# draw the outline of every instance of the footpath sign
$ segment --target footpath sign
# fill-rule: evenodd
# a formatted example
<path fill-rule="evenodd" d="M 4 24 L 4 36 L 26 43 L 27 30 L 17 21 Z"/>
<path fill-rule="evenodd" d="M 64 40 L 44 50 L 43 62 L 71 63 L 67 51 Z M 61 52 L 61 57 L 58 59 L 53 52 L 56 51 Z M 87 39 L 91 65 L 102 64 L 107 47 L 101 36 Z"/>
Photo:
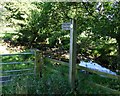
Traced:
<path fill-rule="evenodd" d="M 68 23 L 63 23 L 62 26 L 62 30 L 70 30 L 70 29 L 72 26 L 71 22 L 66 22 Z"/>
<path fill-rule="evenodd" d="M 70 85 L 72 90 L 74 90 L 75 86 L 75 80 L 76 76 L 75 78 L 76 72 L 76 33 L 77 35 L 76 30 L 76 21 L 75 20 L 71 20 L 71 22 L 65 23 L 62 24 L 62 30 L 70 30 L 70 51 L 69 66 L 69 79 Z"/>

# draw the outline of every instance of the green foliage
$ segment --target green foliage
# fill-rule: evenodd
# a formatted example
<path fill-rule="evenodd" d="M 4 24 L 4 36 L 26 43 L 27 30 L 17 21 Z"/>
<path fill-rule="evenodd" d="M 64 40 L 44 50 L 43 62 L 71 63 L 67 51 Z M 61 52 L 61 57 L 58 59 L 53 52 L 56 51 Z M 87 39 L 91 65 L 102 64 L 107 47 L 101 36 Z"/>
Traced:
<path fill-rule="evenodd" d="M 69 31 L 65 31 L 61 30 L 61 26 L 63 22 L 69 22 L 71 18 L 75 18 L 77 21 L 77 27 L 76 32 L 77 30 L 77 36 L 78 54 L 88 58 L 93 59 L 97 58 L 102 55 L 102 59 L 103 58 L 111 56 L 115 56 L 119 55 L 120 51 L 120 42 L 119 36 L 120 38 L 119 25 L 119 2 L 89 2 L 63 2 L 35 2 L 27 3 L 23 2 L 19 2 L 15 1 L 17 2 L 6 2 L 4 6 L 7 10 L 9 14 L 7 14 L 6 19 L 7 20 L 13 24 L 12 26 L 19 27 L 17 31 L 18 32 L 17 37 L 12 41 L 22 45 L 26 46 L 29 48 L 37 48 L 43 50 L 51 48 L 56 48 L 68 51 L 69 49 L 69 41 L 70 36 L 69 35 Z M 113 60 L 113 58 L 109 63 L 113 65 L 115 63 L 111 61 Z M 119 57 L 117 60 L 119 64 Z"/>
<path fill-rule="evenodd" d="M 13 24 L 13 28 L 14 26 L 18 27 L 16 26 L 19 25 L 22 27 L 26 24 L 26 20 L 29 15 L 30 11 L 30 10 L 35 8 L 31 3 L 25 2 L 27 3 L 23 2 L 14 1 L 12 2 L 4 2 L 4 4 L 3 5 L 5 9 L 6 7 L 7 13 L 6 20 Z"/>
<path fill-rule="evenodd" d="M 45 61 L 45 64 L 43 68 L 43 77 L 41 78 L 35 78 L 32 76 L 21 76 L 13 79 L 13 81 L 8 84 L 4 85 L 2 88 L 2 93 L 6 95 L 7 94 L 16 94 L 14 95 L 21 94 L 36 94 L 40 95 L 44 94 L 51 95 L 55 94 L 70 95 L 74 95 L 85 94 L 83 95 L 90 94 L 114 94 L 111 91 L 102 89 L 101 87 L 98 87 L 91 83 L 95 82 L 104 86 L 112 88 L 117 90 L 120 91 L 119 80 L 114 80 L 106 78 L 104 78 L 94 74 L 90 74 L 80 73 L 78 70 L 76 85 L 76 91 L 74 92 L 71 91 L 70 88 L 68 81 L 68 67 L 66 66 L 55 64 L 53 62 L 53 64 L 47 61 Z"/>
<path fill-rule="evenodd" d="M 69 31 L 65 31 L 61 30 L 61 26 L 63 22 L 69 22 L 71 18 L 75 18 L 77 21 L 77 53 L 81 59 L 89 59 L 94 60 L 102 65 L 107 67 L 113 70 L 119 69 L 120 61 L 120 56 L 116 56 L 120 54 L 120 31 L 119 33 L 120 25 L 119 21 L 120 13 L 120 2 L 81 2 L 77 3 L 69 2 L 20 2 L 17 1 L 13 2 L 6 2 L 1 5 L 5 8 L 4 12 L 0 10 L 0 20 L 5 22 L 0 27 L 10 27 L 15 28 L 15 31 L 17 31 L 17 35 L 5 34 L 4 40 L 16 42 L 12 44 L 19 43 L 16 45 L 23 45 L 29 48 L 37 48 L 42 50 L 47 53 L 45 47 L 49 49 L 57 48 L 63 51 L 64 49 L 67 53 L 69 50 L 69 37 L 70 39 Z M 113 94 L 109 91 L 107 91 L 97 87 L 89 81 L 94 81 L 98 83 L 120 91 L 119 80 L 113 80 L 106 78 L 103 81 L 103 78 L 93 74 L 89 76 L 82 73 L 79 73 L 77 77 L 79 79 L 76 83 L 77 87 L 76 88 L 76 93 L 70 91 L 70 88 L 68 82 L 68 68 L 58 65 L 50 65 L 50 62 L 46 62 L 44 68 L 43 72 L 43 76 L 40 80 L 31 76 L 25 76 L 14 79 L 15 80 L 8 85 L 3 86 L 3 93 L 6 94 L 18 94 L 16 93 L 23 94 L 50 94 L 48 95 L 55 94 L 60 94 L 62 93 L 66 95 L 71 94 L 71 95 L 80 94 L 100 94 L 102 93 Z M 6 61 L 11 62 L 12 60 L 16 61 L 20 60 L 21 61 L 28 60 L 26 56 L 18 57 L 18 56 L 10 58 L 8 57 L 1 59 L 6 62 Z M 17 65 L 11 66 L 5 66 L 1 67 L 5 70 L 14 68 L 15 69 L 32 67 L 28 65 L 22 64 L 21 66 Z M 48 54 L 56 54 L 57 58 L 60 59 L 60 55 L 56 53 L 52 53 L 52 51 L 48 51 Z M 32 58 L 29 59 L 32 60 Z M 63 52 L 58 52 L 61 53 Z"/>

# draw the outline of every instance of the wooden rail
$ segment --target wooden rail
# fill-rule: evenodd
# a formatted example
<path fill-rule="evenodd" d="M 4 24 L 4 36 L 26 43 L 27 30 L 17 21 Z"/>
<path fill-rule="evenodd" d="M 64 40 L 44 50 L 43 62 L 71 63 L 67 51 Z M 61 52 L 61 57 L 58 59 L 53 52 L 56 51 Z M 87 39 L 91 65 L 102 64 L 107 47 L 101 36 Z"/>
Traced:
<path fill-rule="evenodd" d="M 94 73 L 98 75 L 104 75 L 106 77 L 114 79 L 119 79 L 120 81 L 120 76 L 118 75 L 113 75 L 108 73 L 102 72 L 95 70 L 90 69 L 82 66 L 80 66 L 77 64 L 76 63 L 76 68 L 79 70 L 84 70 L 89 72 Z M 70 64 L 67 62 L 65 62 L 53 59 L 47 57 L 44 59 L 46 59 L 51 62 L 61 63 L 59 64 L 67 66 Z"/>
<path fill-rule="evenodd" d="M 55 62 L 65 66 L 68 66 L 70 64 L 67 62 L 65 62 L 54 59 L 46 57 L 45 58 L 46 60 L 51 62 Z"/>
<path fill-rule="evenodd" d="M 95 70 L 91 69 L 81 66 L 77 65 L 77 69 L 83 70 L 93 73 L 100 75 L 102 75 L 109 78 L 114 79 L 120 79 L 120 76 L 118 75 L 113 75 L 108 73 L 102 72 Z"/>
<path fill-rule="evenodd" d="M 95 70 L 90 69 L 85 67 L 79 66 L 77 63 L 76 66 L 77 70 L 84 70 L 89 72 L 94 73 L 98 75 L 104 75 L 106 77 L 114 79 L 119 79 L 120 81 L 120 76 L 118 75 L 114 75 L 103 72 L 102 72 Z M 109 88 L 96 83 L 91 82 L 87 82 L 93 85 L 94 86 L 100 87 L 101 88 L 107 91 L 109 90 L 111 93 L 116 94 L 120 94 L 120 91 Z M 53 63 L 54 62 L 58 63 L 65 66 L 69 66 L 69 63 L 67 62 L 65 62 L 53 59 L 46 57 L 45 59 Z"/>
<path fill-rule="evenodd" d="M 31 61 L 27 62 L 29 61 L 21 62 L 14 62 L 4 63 L 0 63 L 1 64 L 5 65 L 6 64 L 18 64 L 31 63 L 35 63 L 35 65 L 34 69 L 32 68 L 28 69 L 14 70 L 4 71 L 4 73 L 13 72 L 20 72 L 25 71 L 34 70 L 34 74 L 36 73 L 39 75 L 35 75 L 40 77 L 42 73 L 43 58 L 41 53 L 39 52 L 41 51 L 35 51 L 33 52 L 26 53 L 14 54 L 10 55 L 8 54 L 0 55 L 1 56 L 9 56 L 18 55 L 33 54 L 35 55 L 35 61 Z M 85 67 L 79 66 L 77 63 L 76 66 L 77 70 L 83 70 L 93 73 L 100 75 L 102 75 L 109 78 L 115 79 L 119 79 L 120 81 L 120 76 L 118 75 L 114 75 L 103 72 L 102 72 L 95 70 L 90 69 Z M 46 60 L 51 62 L 54 63 L 59 63 L 60 65 L 69 66 L 69 63 L 67 62 L 60 61 L 55 59 L 51 59 L 51 58 L 46 57 L 43 59 L 47 59 Z M 102 88 L 106 90 L 109 90 L 114 93 L 119 93 L 119 91 L 111 89 L 112 88 L 108 88 L 98 84 L 92 84 L 94 85 Z M 15 75 L 18 76 L 22 74 L 20 74 Z M 3 73 L 3 71 L 0 71 L 1 72 Z M 32 74 L 33 74 L 33 73 L 29 73 Z M 6 76 L 5 78 L 7 78 Z M 1 80 L 0 82 L 2 82 Z"/>

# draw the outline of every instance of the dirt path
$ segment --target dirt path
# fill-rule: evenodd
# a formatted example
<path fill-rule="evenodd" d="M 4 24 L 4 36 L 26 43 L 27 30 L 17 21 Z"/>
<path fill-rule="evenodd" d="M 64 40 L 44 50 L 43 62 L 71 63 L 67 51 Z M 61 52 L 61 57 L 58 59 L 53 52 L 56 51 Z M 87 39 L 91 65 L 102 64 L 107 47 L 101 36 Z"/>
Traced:
<path fill-rule="evenodd" d="M 0 54 L 9 54 L 10 52 L 7 48 L 7 46 L 2 44 L 1 42 L 0 44 Z"/>

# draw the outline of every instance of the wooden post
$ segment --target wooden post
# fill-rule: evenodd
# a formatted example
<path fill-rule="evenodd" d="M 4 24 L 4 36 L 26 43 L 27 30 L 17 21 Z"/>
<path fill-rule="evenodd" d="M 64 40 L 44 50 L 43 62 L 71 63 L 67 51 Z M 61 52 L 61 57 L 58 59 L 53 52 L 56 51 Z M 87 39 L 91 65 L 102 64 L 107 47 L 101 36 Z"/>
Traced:
<path fill-rule="evenodd" d="M 39 50 L 35 50 L 35 69 L 34 70 L 36 77 L 41 78 L 42 76 L 42 71 L 43 59 L 42 54 Z"/>
<path fill-rule="evenodd" d="M 76 68 L 76 21 L 75 20 L 71 20 L 70 34 L 70 52 L 69 65 L 69 80 L 71 88 L 74 90 L 75 86 L 75 82 Z"/>

